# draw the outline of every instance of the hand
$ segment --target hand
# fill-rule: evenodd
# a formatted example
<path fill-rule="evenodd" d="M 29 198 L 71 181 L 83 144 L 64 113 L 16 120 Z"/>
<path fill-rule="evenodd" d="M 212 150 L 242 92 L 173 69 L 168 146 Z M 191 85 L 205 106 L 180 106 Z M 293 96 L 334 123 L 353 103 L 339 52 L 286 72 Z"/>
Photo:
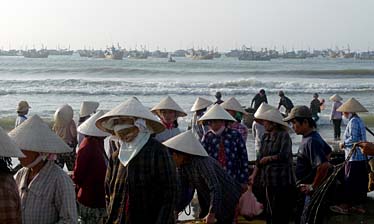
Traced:
<path fill-rule="evenodd" d="M 252 174 L 250 177 L 249 175 L 248 184 L 249 185 L 253 185 L 254 184 L 254 180 L 255 178 Z"/>
<path fill-rule="evenodd" d="M 361 149 L 362 153 L 366 155 L 374 155 L 374 144 L 369 142 L 361 142 L 357 144 Z"/>
<path fill-rule="evenodd" d="M 299 188 L 301 192 L 307 195 L 311 194 L 313 190 L 313 188 L 311 184 L 310 185 L 306 184 L 300 184 Z"/>
<path fill-rule="evenodd" d="M 344 148 L 344 143 L 339 143 L 339 147 L 342 151 Z"/>
<path fill-rule="evenodd" d="M 262 158 L 259 162 L 261 165 L 265 165 L 269 163 L 271 160 L 271 156 L 266 156 Z"/>
<path fill-rule="evenodd" d="M 215 218 L 215 213 L 208 213 L 208 215 L 204 218 L 204 222 L 208 224 L 212 224 L 216 222 L 217 220 Z"/>

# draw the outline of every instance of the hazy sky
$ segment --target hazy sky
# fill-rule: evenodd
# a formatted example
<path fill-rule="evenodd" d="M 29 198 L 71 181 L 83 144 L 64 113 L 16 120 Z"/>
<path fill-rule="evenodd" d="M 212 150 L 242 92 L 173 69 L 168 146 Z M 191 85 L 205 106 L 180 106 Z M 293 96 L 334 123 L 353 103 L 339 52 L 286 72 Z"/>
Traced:
<path fill-rule="evenodd" d="M 216 46 L 222 51 L 246 45 L 258 49 L 262 47 L 276 47 L 280 50 L 283 46 L 289 49 L 312 48 L 346 47 L 348 43 L 353 50 L 358 49 L 365 50 L 374 48 L 374 0 L 2 0 L 0 4 L 0 47 L 6 49 L 10 48 L 33 47 L 40 48 L 43 43 L 49 48 L 54 48 L 58 45 L 75 49 L 86 47 L 104 48 L 108 45 L 119 42 L 123 47 L 132 48 L 144 45 L 151 49 L 164 48 L 171 50 L 182 48 Z"/>

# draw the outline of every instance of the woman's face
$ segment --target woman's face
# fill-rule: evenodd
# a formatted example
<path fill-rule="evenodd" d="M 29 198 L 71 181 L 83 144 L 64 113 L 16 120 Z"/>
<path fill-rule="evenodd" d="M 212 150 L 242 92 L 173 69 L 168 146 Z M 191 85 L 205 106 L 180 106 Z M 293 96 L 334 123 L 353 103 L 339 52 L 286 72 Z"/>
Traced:
<path fill-rule="evenodd" d="M 231 110 L 227 110 L 228 113 L 235 118 L 236 112 L 236 111 Z"/>
<path fill-rule="evenodd" d="M 347 112 L 343 112 L 343 116 L 347 119 L 349 119 L 351 115 L 351 113 Z"/>
<path fill-rule="evenodd" d="M 159 115 L 161 120 L 165 121 L 164 122 L 169 124 L 174 122 L 177 118 L 176 115 L 176 111 L 172 110 L 160 110 Z"/>
<path fill-rule="evenodd" d="M 139 132 L 139 129 L 136 127 L 129 127 L 131 128 L 127 128 L 117 131 L 115 131 L 115 135 L 123 141 L 126 142 L 132 142 L 137 136 Z"/>
<path fill-rule="evenodd" d="M 266 131 L 269 132 L 273 131 L 275 126 L 273 122 L 265 120 L 263 120 L 262 123 Z"/>
<path fill-rule="evenodd" d="M 184 160 L 183 156 L 175 152 L 172 152 L 172 156 L 175 163 L 177 167 L 181 166 L 183 164 L 183 160 Z"/>
<path fill-rule="evenodd" d="M 20 164 L 24 167 L 26 167 L 34 161 L 35 161 L 35 160 L 39 155 L 39 153 L 37 152 L 26 150 L 22 150 L 23 154 L 27 157 L 21 158 L 19 158 Z"/>
<path fill-rule="evenodd" d="M 225 122 L 222 120 L 211 120 L 209 123 L 210 128 L 214 131 L 217 131 L 225 125 Z"/>

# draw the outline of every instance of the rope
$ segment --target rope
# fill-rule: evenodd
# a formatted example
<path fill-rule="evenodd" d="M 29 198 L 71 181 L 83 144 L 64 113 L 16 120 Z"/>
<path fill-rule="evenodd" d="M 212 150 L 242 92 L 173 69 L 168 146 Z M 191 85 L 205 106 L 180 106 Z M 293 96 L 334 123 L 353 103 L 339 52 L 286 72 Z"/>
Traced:
<path fill-rule="evenodd" d="M 308 224 L 309 223 L 317 223 L 318 213 L 319 215 L 321 205 L 331 185 L 335 181 L 336 177 L 343 167 L 345 167 L 346 163 L 348 163 L 353 154 L 357 149 L 358 148 L 357 143 L 354 143 L 346 159 L 343 163 L 334 166 L 334 170 L 332 174 L 319 185 L 311 197 L 311 200 L 308 206 L 306 215 Z"/>

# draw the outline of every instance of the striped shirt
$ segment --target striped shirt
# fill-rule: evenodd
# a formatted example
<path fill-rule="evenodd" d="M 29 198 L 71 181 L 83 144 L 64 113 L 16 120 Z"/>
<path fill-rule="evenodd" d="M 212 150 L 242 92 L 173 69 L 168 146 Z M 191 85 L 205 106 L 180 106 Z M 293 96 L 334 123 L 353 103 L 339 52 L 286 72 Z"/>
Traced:
<path fill-rule="evenodd" d="M 0 173 L 0 223 L 13 224 L 20 224 L 22 223 L 21 216 L 21 207 L 19 195 L 17 188 L 17 186 L 12 176 L 12 175 L 5 173 Z"/>
<path fill-rule="evenodd" d="M 353 145 L 355 143 L 362 141 L 366 141 L 366 132 L 365 125 L 359 116 L 355 115 L 353 115 L 350 119 L 346 127 L 344 134 L 344 147 L 346 159 L 350 152 Z M 351 161 L 359 161 L 366 160 L 366 157 L 359 149 L 355 151 L 350 160 Z"/>
<path fill-rule="evenodd" d="M 200 216 L 201 218 L 206 216 L 208 212 L 215 213 L 217 219 L 223 223 L 230 220 L 233 216 L 235 209 L 241 195 L 241 187 L 239 183 L 225 172 L 217 161 L 210 157 L 203 157 L 195 156 L 191 159 L 191 163 L 181 166 L 180 169 L 181 178 L 186 178 L 189 184 L 197 190 L 199 197 L 200 206 L 202 206 Z"/>
<path fill-rule="evenodd" d="M 52 161 L 48 161 L 40 171 L 27 186 L 27 181 L 30 170 L 29 168 L 23 168 L 17 172 L 15 177 L 21 199 L 22 220 L 24 224 L 39 224 L 62 223 L 67 223 L 72 224 L 77 223 L 77 212 L 75 194 L 73 183 L 69 176 L 57 165 Z"/>

